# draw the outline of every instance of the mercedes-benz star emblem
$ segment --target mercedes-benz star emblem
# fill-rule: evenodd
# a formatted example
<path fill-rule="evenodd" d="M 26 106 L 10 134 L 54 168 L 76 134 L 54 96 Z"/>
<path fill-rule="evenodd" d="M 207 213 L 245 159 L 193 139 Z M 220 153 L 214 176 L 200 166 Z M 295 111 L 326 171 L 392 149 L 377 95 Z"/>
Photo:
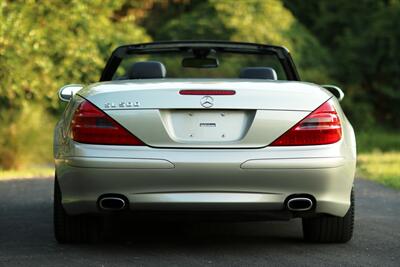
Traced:
<path fill-rule="evenodd" d="M 200 103 L 204 108 L 211 108 L 214 104 L 214 99 L 210 96 L 205 96 L 201 98 Z"/>

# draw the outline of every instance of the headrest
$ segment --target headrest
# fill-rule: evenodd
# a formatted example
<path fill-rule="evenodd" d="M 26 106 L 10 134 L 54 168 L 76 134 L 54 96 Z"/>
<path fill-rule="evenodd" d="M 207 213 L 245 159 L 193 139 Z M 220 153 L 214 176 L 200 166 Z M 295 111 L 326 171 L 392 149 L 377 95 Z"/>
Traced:
<path fill-rule="evenodd" d="M 256 79 L 264 79 L 277 80 L 277 74 L 273 68 L 265 67 L 245 67 L 247 68 L 242 68 L 240 73 L 239 78 Z"/>
<path fill-rule="evenodd" d="M 133 64 L 128 72 L 128 79 L 142 79 L 161 78 L 165 78 L 166 76 L 166 71 L 165 67 L 161 62 L 153 61 L 145 61 L 143 62 L 137 62 Z"/>

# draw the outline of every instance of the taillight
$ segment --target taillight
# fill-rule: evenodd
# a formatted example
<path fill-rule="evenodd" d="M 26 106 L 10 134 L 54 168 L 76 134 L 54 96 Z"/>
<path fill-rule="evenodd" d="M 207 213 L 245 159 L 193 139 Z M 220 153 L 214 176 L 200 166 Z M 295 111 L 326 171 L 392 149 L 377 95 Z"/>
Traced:
<path fill-rule="evenodd" d="M 341 139 L 342 132 L 340 120 L 332 102 L 329 100 L 323 104 L 294 126 L 273 142 L 269 146 L 291 146 L 314 145 L 319 145 L 335 143 Z"/>
<path fill-rule="evenodd" d="M 143 142 L 129 132 L 110 117 L 88 101 L 84 100 L 78 107 L 75 112 L 71 122 L 71 129 L 72 139 L 81 143 L 111 145 L 131 145 L 136 146 L 145 145 Z"/>

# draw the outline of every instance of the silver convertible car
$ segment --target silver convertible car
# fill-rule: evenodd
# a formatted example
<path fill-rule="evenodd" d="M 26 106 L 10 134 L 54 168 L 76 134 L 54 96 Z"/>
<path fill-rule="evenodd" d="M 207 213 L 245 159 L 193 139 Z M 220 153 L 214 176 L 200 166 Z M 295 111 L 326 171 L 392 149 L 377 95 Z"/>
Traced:
<path fill-rule="evenodd" d="M 118 47 L 112 54 L 103 71 L 99 82 L 87 85 L 71 84 L 60 89 L 59 98 L 69 103 L 55 129 L 54 137 L 55 177 L 54 204 L 54 219 L 55 237 L 60 242 L 85 242 L 104 233 L 104 220 L 106 216 L 161 214 L 195 216 L 208 220 L 224 217 L 243 220 L 257 220 L 302 218 L 304 240 L 316 242 L 347 242 L 352 238 L 354 215 L 353 183 L 356 161 L 356 148 L 354 131 L 339 104 L 344 94 L 339 88 L 329 85 L 322 86 L 301 81 L 288 50 L 283 47 L 251 43 L 208 41 L 178 41 L 138 44 Z"/>

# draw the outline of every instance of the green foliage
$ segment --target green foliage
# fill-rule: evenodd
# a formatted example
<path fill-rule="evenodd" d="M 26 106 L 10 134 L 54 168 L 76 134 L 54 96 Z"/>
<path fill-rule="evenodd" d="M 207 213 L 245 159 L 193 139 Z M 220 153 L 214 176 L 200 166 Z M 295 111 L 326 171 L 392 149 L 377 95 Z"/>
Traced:
<path fill-rule="evenodd" d="M 85 83 L 97 81 L 106 58 L 114 46 L 121 43 L 144 41 L 149 40 L 143 29 L 134 25 L 134 18 L 126 17 L 117 22 L 112 20 L 113 11 L 122 6 L 122 1 L 53 1 L 39 2 L 32 0 L 28 1 L 1 1 L 0 48 L 0 103 L 4 106 L 11 106 L 34 98 L 42 102 L 44 98 L 56 106 L 57 100 L 54 96 L 57 88 L 66 83 Z"/>
<path fill-rule="evenodd" d="M 5 127 L 0 128 L 0 167 L 6 169 L 19 169 L 31 165 L 42 164 L 51 162 L 52 156 L 52 134 L 55 123 L 55 118 L 46 112 L 46 110 L 38 104 L 34 105 L 30 105 L 23 103 L 18 111 L 1 110 L 0 117 L 1 121 L 9 124 Z"/>
<path fill-rule="evenodd" d="M 57 89 L 67 83 L 85 83 L 94 82 L 98 80 L 106 58 L 115 46 L 122 43 L 141 42 L 150 40 L 143 28 L 134 24 L 134 17 L 130 15 L 116 19 L 113 18 L 114 12 L 122 7 L 123 1 L 77 1 L 10 1 L 0 0 L 0 113 L 2 127 L 0 137 L 0 165 L 5 168 L 18 167 L 24 162 L 29 161 L 22 156 L 29 153 L 29 147 L 25 150 L 24 145 L 33 146 L 38 143 L 41 137 L 39 125 L 47 123 L 32 113 L 26 111 L 32 103 L 39 103 L 45 109 L 54 111 L 58 108 Z M 52 132 L 51 127 L 44 131 L 45 125 L 42 134 L 50 137 Z M 51 146 L 51 139 L 41 145 Z M 43 158 L 49 159 L 51 154 Z"/>
<path fill-rule="evenodd" d="M 367 131 L 363 130 L 356 131 L 357 140 L 357 151 L 361 153 L 380 152 L 391 152 L 400 151 L 400 133 L 393 131 L 394 132 L 383 131 L 380 129 L 371 130 Z"/>
<path fill-rule="evenodd" d="M 327 53 L 319 44 L 317 39 L 310 34 L 305 27 L 298 23 L 291 13 L 284 7 L 281 1 L 275 0 L 260 0 L 236 1 L 232 5 L 232 1 L 224 0 L 220 1 L 210 0 L 208 1 L 195 1 L 191 6 L 184 9 L 172 8 L 178 11 L 176 15 L 155 29 L 153 29 L 153 34 L 155 39 L 166 39 L 170 40 L 187 39 L 213 39 L 222 40 L 243 41 L 283 45 L 292 51 L 300 72 L 305 80 L 317 82 L 327 82 L 329 74 L 323 71 L 323 67 L 329 62 Z M 155 9 L 156 15 L 162 15 L 159 9 Z M 145 25 L 150 23 L 145 21 Z M 147 18 L 152 19 L 151 15 Z"/>
<path fill-rule="evenodd" d="M 382 152 L 374 152 L 367 154 L 362 154 L 358 156 L 358 168 L 357 172 L 361 177 L 369 179 L 400 190 L 400 153 L 398 152 L 380 153 Z"/>
<path fill-rule="evenodd" d="M 154 29 L 156 38 L 162 40 L 187 40 L 222 39 L 229 39 L 233 32 L 229 30 L 221 19 L 214 6 L 211 5 L 205 1 L 195 6 L 191 11 L 183 13 L 179 16 L 174 17 L 158 29 Z"/>
<path fill-rule="evenodd" d="M 323 0 L 319 1 L 303 0 L 284 0 L 285 4 L 306 27 L 316 36 L 323 46 L 327 48 L 331 56 L 330 72 L 351 98 L 347 99 L 346 110 L 350 118 L 358 129 L 368 129 L 375 121 L 388 128 L 400 129 L 400 80 L 399 76 L 400 70 L 400 38 L 400 0 L 369 0 L 353 1 L 339 0 L 335 1 Z M 368 124 L 361 118 L 364 114 L 367 118 Z M 361 110 L 368 113 L 360 113 Z"/>

